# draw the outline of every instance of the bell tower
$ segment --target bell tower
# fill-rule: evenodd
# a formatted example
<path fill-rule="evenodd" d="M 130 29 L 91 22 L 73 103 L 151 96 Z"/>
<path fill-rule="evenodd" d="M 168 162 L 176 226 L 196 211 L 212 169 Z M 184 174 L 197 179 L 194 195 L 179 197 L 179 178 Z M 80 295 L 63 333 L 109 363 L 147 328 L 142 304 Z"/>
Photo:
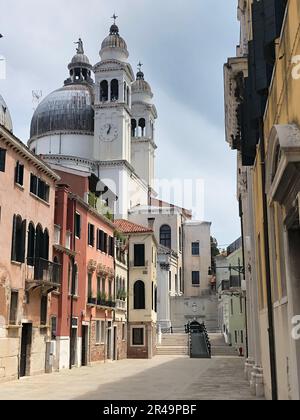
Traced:
<path fill-rule="evenodd" d="M 155 151 L 157 148 L 155 140 L 155 121 L 157 118 L 157 113 L 155 105 L 152 103 L 153 95 L 150 85 L 145 80 L 144 74 L 142 71 L 142 64 L 138 63 L 138 71 L 135 82 L 132 85 L 132 109 L 131 132 L 132 164 L 139 177 L 145 182 L 150 190 L 153 190 L 154 186 L 155 172 Z"/>
<path fill-rule="evenodd" d="M 113 15 L 114 23 L 111 27 L 109 34 L 103 41 L 100 52 L 101 61 L 94 66 L 95 78 L 95 88 L 94 95 L 95 119 L 94 159 L 107 162 L 116 161 L 125 161 L 131 164 L 131 138 L 130 134 L 131 114 L 131 85 L 134 79 L 133 71 L 127 60 L 129 56 L 126 43 L 119 33 L 119 29 L 116 23 L 117 16 Z"/>

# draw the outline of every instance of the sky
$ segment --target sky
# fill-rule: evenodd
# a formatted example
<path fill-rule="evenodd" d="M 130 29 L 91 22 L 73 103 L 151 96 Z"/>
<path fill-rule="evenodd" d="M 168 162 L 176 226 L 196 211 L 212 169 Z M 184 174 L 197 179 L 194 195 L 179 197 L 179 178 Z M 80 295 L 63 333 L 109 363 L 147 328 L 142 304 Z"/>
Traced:
<path fill-rule="evenodd" d="M 0 54 L 6 58 L 7 68 L 7 80 L 0 80 L 0 92 L 6 101 L 12 116 L 15 134 L 23 141 L 27 143 L 33 110 L 32 91 L 43 91 L 43 97 L 62 86 L 68 75 L 67 66 L 75 52 L 75 42 L 79 37 L 83 38 L 86 53 L 92 63 L 98 63 L 101 43 L 107 35 L 112 22 L 110 18 L 116 11 L 120 34 L 126 41 L 130 55 L 129 60 L 135 72 L 138 61 L 142 60 L 145 78 L 151 85 L 159 117 L 156 126 L 156 142 L 158 146 L 156 162 L 156 175 L 160 179 L 202 180 L 204 204 L 201 204 L 200 218 L 212 222 L 212 233 L 221 245 L 228 245 L 241 235 L 236 194 L 236 155 L 225 142 L 224 121 L 223 65 L 229 56 L 234 56 L 239 37 L 239 29 L 236 17 L 237 0 L 88 0 L 0 0 L 0 32 L 5 36 L 0 41 Z"/>

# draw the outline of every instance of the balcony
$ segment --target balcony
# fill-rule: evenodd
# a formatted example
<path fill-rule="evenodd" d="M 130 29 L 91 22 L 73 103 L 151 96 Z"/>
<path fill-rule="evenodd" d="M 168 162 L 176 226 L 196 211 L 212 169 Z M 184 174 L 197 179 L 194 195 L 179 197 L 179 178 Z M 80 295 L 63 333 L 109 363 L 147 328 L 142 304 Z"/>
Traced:
<path fill-rule="evenodd" d="M 105 300 L 101 299 L 96 299 L 96 304 L 98 307 L 105 308 L 115 308 L 116 306 L 116 302 L 112 301 Z"/>
<path fill-rule="evenodd" d="M 115 306 L 117 310 L 126 311 L 127 309 L 127 302 L 124 300 L 117 299 L 116 301 L 116 305 Z"/>
<path fill-rule="evenodd" d="M 42 287 L 46 288 L 49 292 L 58 288 L 61 286 L 61 265 L 57 263 L 51 262 L 41 258 L 28 258 L 27 260 L 26 281 L 27 285 L 26 290 L 34 289 L 38 287 Z"/>

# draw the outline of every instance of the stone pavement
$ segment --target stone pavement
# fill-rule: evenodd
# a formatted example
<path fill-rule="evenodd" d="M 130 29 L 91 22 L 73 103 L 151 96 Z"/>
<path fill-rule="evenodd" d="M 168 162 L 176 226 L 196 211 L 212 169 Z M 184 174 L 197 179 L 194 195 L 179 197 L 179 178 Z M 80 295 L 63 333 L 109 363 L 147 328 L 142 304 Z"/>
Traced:
<path fill-rule="evenodd" d="M 186 357 L 158 356 L 151 360 L 126 360 L 113 363 L 100 364 L 55 374 L 24 378 L 19 381 L 4 383 L 0 384 L 0 400 L 69 400 L 73 399 L 90 400 L 191 400 L 254 400 L 250 392 L 248 384 L 244 379 L 242 359 L 230 357 L 226 358 L 222 357 L 209 360 L 190 359 Z"/>

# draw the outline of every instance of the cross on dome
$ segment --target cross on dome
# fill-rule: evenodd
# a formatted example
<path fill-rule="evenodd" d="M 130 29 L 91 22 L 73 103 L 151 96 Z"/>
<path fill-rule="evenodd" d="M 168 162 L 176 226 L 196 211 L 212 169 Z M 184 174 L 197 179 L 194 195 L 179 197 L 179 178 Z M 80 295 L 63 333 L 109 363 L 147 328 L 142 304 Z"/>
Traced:
<path fill-rule="evenodd" d="M 114 26 L 116 23 L 116 19 L 117 21 L 118 16 L 116 16 L 115 12 L 111 18 L 114 19 Z"/>

